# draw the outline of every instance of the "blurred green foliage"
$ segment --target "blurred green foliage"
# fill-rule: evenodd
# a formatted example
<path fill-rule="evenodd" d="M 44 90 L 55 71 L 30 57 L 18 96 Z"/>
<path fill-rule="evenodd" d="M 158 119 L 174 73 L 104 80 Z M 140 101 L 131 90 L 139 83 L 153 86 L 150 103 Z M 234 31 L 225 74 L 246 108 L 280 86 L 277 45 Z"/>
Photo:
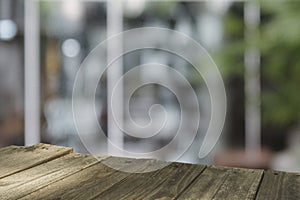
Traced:
<path fill-rule="evenodd" d="M 222 74 L 225 78 L 229 79 L 235 76 L 243 76 L 244 72 L 244 59 L 243 61 L 245 47 L 246 45 L 244 39 L 244 30 L 243 7 L 244 3 L 240 2 L 236 2 L 231 6 L 230 10 L 226 15 L 224 19 L 224 43 L 221 48 L 214 56 L 214 58 L 219 66 L 221 66 L 221 70 Z"/>
<path fill-rule="evenodd" d="M 262 98 L 262 118 L 263 126 L 271 125 L 274 127 L 288 127 L 300 123 L 300 1 L 282 1 L 276 0 L 274 1 L 267 0 L 260 1 L 261 11 L 261 15 L 260 32 L 252 43 L 261 49 L 261 64 Z M 217 61 L 222 68 L 221 70 L 226 80 L 235 77 L 244 77 L 244 53 L 247 45 L 245 39 L 245 31 L 243 15 L 243 9 L 244 3 L 239 2 L 233 4 L 225 19 L 224 30 L 225 28 L 225 44 L 217 56 Z"/>
<path fill-rule="evenodd" d="M 293 125 L 297 125 L 300 121 L 300 91 L 299 93 L 300 82 L 300 1 L 260 1 L 261 11 L 261 17 L 260 32 L 255 39 L 254 43 L 261 51 L 261 69 L 262 91 L 262 114 L 263 126 L 268 125 L 286 127 Z M 247 45 L 245 39 L 244 33 L 245 29 L 243 15 L 243 2 L 234 3 L 226 17 L 224 25 L 225 33 L 225 42 L 224 46 L 219 52 L 217 61 L 221 67 L 223 76 L 227 79 L 237 76 L 243 78 L 244 74 L 244 53 Z"/>
<path fill-rule="evenodd" d="M 262 64 L 261 68 L 262 76 L 262 106 L 263 110 L 262 115 L 264 124 L 269 123 L 281 126 L 295 125 L 300 122 L 300 95 L 299 91 L 300 81 L 300 12 L 300 1 L 261 1 L 261 7 L 262 17 L 260 41 L 260 47 L 262 54 Z"/>

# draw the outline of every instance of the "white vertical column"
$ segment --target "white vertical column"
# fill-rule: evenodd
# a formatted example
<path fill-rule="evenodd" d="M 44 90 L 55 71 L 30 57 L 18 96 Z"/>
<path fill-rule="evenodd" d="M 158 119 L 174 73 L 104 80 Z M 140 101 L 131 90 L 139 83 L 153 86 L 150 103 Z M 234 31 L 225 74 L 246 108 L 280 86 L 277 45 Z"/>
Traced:
<path fill-rule="evenodd" d="M 24 3 L 25 9 L 24 13 L 25 17 L 24 26 L 24 57 L 25 67 L 24 71 L 25 75 L 24 80 L 24 84 L 25 114 L 25 145 L 31 145 L 40 142 L 40 78 L 40 68 L 39 39 L 39 5 L 38 1 L 34 0 L 25 0 Z"/>
<path fill-rule="evenodd" d="M 250 157 L 255 158 L 257 154 L 261 149 L 261 116 L 260 97 L 261 93 L 260 82 L 260 52 L 258 48 L 253 45 L 253 39 L 258 36 L 259 31 L 260 15 L 260 7 L 258 3 L 254 1 L 246 1 L 244 7 L 245 33 L 246 42 L 248 43 L 245 54 L 245 127 L 246 139 L 245 143 L 246 147 L 246 151 Z"/>
<path fill-rule="evenodd" d="M 117 82 L 123 74 L 123 62 L 121 58 L 120 58 L 111 65 L 107 71 L 107 101 L 108 123 L 108 139 L 112 142 L 110 143 L 108 141 L 108 153 L 112 155 L 121 155 L 121 153 L 114 145 L 118 146 L 119 148 L 123 149 L 123 134 L 117 125 L 115 121 L 117 120 L 119 125 L 122 126 L 123 124 L 123 88 L 118 88 L 115 92 L 114 98 L 118 99 L 114 105 L 114 106 L 118 107 L 114 109 L 118 111 L 113 117 L 112 113 L 111 102 L 112 91 Z M 123 19 L 122 0 L 107 0 L 107 38 L 115 34 L 122 32 L 123 26 Z M 122 39 L 114 39 L 109 41 L 107 45 L 107 63 L 109 63 L 114 59 L 121 55 L 122 50 L 123 46 L 122 43 Z M 122 86 L 124 84 L 119 84 Z"/>

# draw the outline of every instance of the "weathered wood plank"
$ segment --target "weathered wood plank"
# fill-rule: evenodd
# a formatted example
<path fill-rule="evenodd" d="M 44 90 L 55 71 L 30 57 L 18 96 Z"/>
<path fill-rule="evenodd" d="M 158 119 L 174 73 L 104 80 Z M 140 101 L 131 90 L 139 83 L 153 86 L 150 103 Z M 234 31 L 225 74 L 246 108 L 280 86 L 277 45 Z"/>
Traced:
<path fill-rule="evenodd" d="M 177 199 L 226 199 L 232 200 L 249 199 L 254 199 L 261 179 L 262 178 L 263 170 L 257 170 L 236 168 L 218 167 L 213 166 L 205 169 L 203 173 L 193 182 L 191 186 L 184 191 Z"/>
<path fill-rule="evenodd" d="M 106 190 L 123 179 L 130 175 L 130 173 L 115 170 L 101 163 L 97 163 L 97 164 L 52 184 L 26 196 L 22 198 L 23 200 L 46 199 L 80 199 L 85 200 L 92 199 L 100 193 Z M 104 162 L 120 166 L 119 167 L 119 170 L 126 170 L 135 168 L 137 170 L 146 169 L 156 167 L 159 161 L 145 159 L 115 158 L 107 158 Z"/>
<path fill-rule="evenodd" d="M 91 155 L 88 155 L 72 153 L 67 155 L 29 169 L 14 174 L 1 179 L 0 180 L 0 199 L 18 199 L 35 191 L 57 181 L 86 168 L 100 161 Z"/>
<path fill-rule="evenodd" d="M 267 200 L 282 199 L 295 200 L 299 200 L 300 198 L 300 173 L 292 173 L 280 172 L 270 170 L 266 171 L 265 171 L 263 179 L 257 195 L 257 200 Z"/>
<path fill-rule="evenodd" d="M 202 165 L 195 165 L 180 163 L 172 163 L 162 169 L 152 172 L 137 174 L 133 174 L 129 176 L 102 193 L 101 193 L 94 199 L 170 199 L 174 198 L 186 188 L 203 170 L 206 167 Z"/>
<path fill-rule="evenodd" d="M 269 170 L 268 171 L 247 169 L 211 166 L 206 168 L 205 166 L 180 163 L 169 163 L 161 161 L 146 159 L 137 159 L 110 157 L 101 157 L 100 161 L 91 155 L 71 153 L 73 149 L 43 144 L 39 144 L 29 147 L 25 147 L 11 146 L 0 149 L 0 199 L 82 199 L 86 200 L 91 199 L 231 199 L 256 199 L 260 200 L 277 199 L 300 199 L 300 173 L 294 173 L 280 172 Z M 128 173 L 128 171 L 133 172 L 137 172 L 150 171 L 158 168 L 162 167 L 158 170 L 146 173 Z M 108 166 L 115 166 L 113 169 Z"/>
<path fill-rule="evenodd" d="M 186 198 L 195 199 L 212 199 L 214 195 L 218 190 L 223 182 L 227 174 L 227 169 L 224 169 L 216 167 L 209 167 L 205 169 L 205 170 L 191 185 L 191 186 L 184 191 L 178 198 L 179 199 L 188 199 Z"/>
<path fill-rule="evenodd" d="M 9 145 L 11 146 L 1 147 L 0 150 L 0 154 L 3 152 L 7 151 L 13 148 L 25 148 L 23 146 Z"/>
<path fill-rule="evenodd" d="M 43 163 L 57 158 L 70 153 L 73 151 L 72 148 L 62 147 L 45 144 L 37 144 L 37 145 L 25 147 L 21 146 L 12 146 L 0 149 L 0 178 L 2 178 L 21 171 L 38 165 Z"/>
<path fill-rule="evenodd" d="M 214 199 L 228 199 L 232 200 L 234 199 L 238 200 L 243 199 L 254 199 L 261 180 L 263 174 L 263 170 L 243 169 L 231 169 L 229 174 L 226 178 L 224 183 L 221 186 L 221 187 L 214 197 Z"/>

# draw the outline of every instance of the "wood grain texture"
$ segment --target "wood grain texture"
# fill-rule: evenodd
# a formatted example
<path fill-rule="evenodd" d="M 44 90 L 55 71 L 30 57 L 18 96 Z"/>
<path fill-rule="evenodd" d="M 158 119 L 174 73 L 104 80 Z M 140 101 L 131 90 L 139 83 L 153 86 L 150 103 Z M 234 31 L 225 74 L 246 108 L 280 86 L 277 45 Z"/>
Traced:
<path fill-rule="evenodd" d="M 230 199 L 228 200 L 254 199 L 262 177 L 263 171 L 261 170 L 243 169 L 239 168 L 235 168 L 217 167 L 213 166 L 205 169 L 203 173 L 194 181 L 192 185 L 181 194 L 178 198 L 179 199 Z"/>
<path fill-rule="evenodd" d="M 260 200 L 273 200 L 278 199 L 299 200 L 300 198 L 300 173 L 292 173 L 280 172 L 269 170 L 265 171 L 263 180 L 258 191 L 257 198 L 255 199 Z"/>
<path fill-rule="evenodd" d="M 20 172 L 4 178 L 0 179 L 0 199 L 18 199 L 35 191 L 77 172 L 86 168 L 100 161 L 94 157 L 90 155 L 78 154 L 73 153 L 67 155 L 29 169 Z"/>
<path fill-rule="evenodd" d="M 196 165 L 180 163 L 172 163 L 149 159 L 138 159 L 114 157 L 102 157 L 94 158 L 96 156 L 73 153 L 71 148 L 60 147 L 42 144 L 29 147 L 10 146 L 0 149 L 0 199 L 21 199 L 25 200 L 46 199 L 76 199 L 80 200 L 99 199 L 219 199 L 239 200 L 244 199 L 272 200 L 279 199 L 296 200 L 300 199 L 300 173 L 293 173 L 236 168 Z M 151 171 L 146 173 L 140 172 Z"/>
<path fill-rule="evenodd" d="M 171 163 L 170 165 L 166 166 L 162 169 L 155 171 L 146 173 L 134 174 L 131 175 L 121 181 L 102 193 L 98 195 L 95 199 L 170 199 L 174 198 L 186 188 L 203 170 L 206 167 L 202 165 L 195 165 L 180 163 Z"/>
<path fill-rule="evenodd" d="M 129 168 L 135 168 L 138 170 L 144 168 L 156 166 L 159 161 L 151 160 L 139 159 L 121 158 L 108 158 L 104 161 L 112 164 L 114 162 L 119 165 L 119 169 L 113 169 L 101 163 L 98 163 L 88 168 L 45 187 L 42 189 L 28 195 L 22 198 L 23 200 L 26 199 L 30 200 L 39 199 L 79 199 L 86 200 L 91 199 L 112 186 L 123 179 L 131 174 L 124 172 L 118 170 L 125 170 Z"/>
<path fill-rule="evenodd" d="M 21 171 L 38 165 L 51 160 L 55 159 L 72 152 L 72 148 L 62 147 L 45 144 L 37 144 L 37 145 L 25 147 L 21 146 L 10 146 L 6 148 L 0 149 L 0 178 L 2 178 Z"/>

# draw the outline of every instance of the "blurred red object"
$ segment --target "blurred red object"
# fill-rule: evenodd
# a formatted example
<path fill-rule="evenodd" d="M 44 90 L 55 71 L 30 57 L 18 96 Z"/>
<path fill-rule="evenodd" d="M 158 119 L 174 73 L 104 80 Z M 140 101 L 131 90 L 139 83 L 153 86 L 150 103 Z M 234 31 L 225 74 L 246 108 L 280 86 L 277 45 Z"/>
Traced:
<path fill-rule="evenodd" d="M 24 134 L 24 129 L 23 118 L 20 117 L 20 116 L 13 114 L 14 115 L 10 115 L 6 118 L 0 123 L 0 147 L 2 147 L 14 144 L 23 144 L 24 137 L 23 132 Z"/>
<path fill-rule="evenodd" d="M 273 155 L 271 151 L 267 149 L 263 149 L 259 152 L 247 152 L 246 154 L 245 150 L 237 149 L 231 149 L 233 150 L 224 151 L 216 154 L 214 158 L 214 164 L 217 165 L 235 167 L 251 168 L 266 169 L 270 168 L 272 157 Z"/>

